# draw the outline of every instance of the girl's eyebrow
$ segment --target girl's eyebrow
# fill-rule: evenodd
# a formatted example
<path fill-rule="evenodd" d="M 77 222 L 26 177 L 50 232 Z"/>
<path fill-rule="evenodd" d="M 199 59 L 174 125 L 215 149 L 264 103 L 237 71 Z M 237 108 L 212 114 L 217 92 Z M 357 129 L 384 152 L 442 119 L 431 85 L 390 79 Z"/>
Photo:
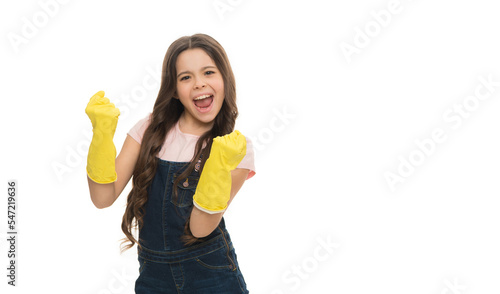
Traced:
<path fill-rule="evenodd" d="M 201 69 L 202 71 L 207 69 L 208 68 L 216 68 L 216 66 L 215 66 L 210 65 L 206 66 Z M 184 71 L 180 73 L 176 76 L 178 77 L 182 75 L 183 74 L 190 73 L 190 71 Z"/>

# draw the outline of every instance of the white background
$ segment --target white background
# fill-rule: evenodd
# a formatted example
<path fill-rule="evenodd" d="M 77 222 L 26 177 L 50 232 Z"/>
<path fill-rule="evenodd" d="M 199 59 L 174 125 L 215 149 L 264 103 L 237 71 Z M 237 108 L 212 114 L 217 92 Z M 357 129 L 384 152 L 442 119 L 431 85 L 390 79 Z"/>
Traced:
<path fill-rule="evenodd" d="M 255 141 L 257 175 L 246 182 L 225 216 L 250 293 L 376 293 L 395 294 L 494 293 L 500 291 L 499 183 L 500 175 L 500 86 L 484 89 L 479 78 L 500 81 L 499 10 L 489 0 L 461 1 L 265 1 L 261 0 L 135 1 L 29 1 L 2 1 L 0 5 L 1 143 L 0 252 L 0 293 L 132 293 L 138 270 L 136 247 L 120 255 L 121 221 L 129 185 L 112 207 L 99 210 L 90 201 L 85 170 L 91 124 L 84 111 L 90 97 L 101 89 L 122 111 L 114 139 L 118 153 L 129 129 L 151 111 L 159 89 L 160 67 L 167 48 L 177 37 L 202 32 L 215 37 L 227 51 L 236 77 L 240 116 L 235 127 Z M 7 286 L 7 181 L 18 180 L 17 288 Z M 392 190 L 384 174 L 389 172 L 401 177 Z M 429 143 L 435 130 L 440 130 L 444 141 Z M 427 143 L 427 155 L 420 150 L 415 140 Z M 468 110 L 460 116 L 454 111 L 465 104 Z M 346 54 L 341 47 L 357 48 L 355 53 Z M 487 99 L 473 98 L 477 88 Z M 144 79 L 156 87 L 143 88 Z"/>

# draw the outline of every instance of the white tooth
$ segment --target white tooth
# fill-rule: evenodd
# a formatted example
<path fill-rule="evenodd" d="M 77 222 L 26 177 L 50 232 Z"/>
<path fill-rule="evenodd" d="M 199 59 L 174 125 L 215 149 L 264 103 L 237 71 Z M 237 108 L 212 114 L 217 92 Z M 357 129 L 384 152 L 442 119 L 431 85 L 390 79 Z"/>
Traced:
<path fill-rule="evenodd" d="M 204 95 L 202 96 L 197 97 L 193 100 L 199 100 L 207 98 L 211 96 L 212 95 Z"/>

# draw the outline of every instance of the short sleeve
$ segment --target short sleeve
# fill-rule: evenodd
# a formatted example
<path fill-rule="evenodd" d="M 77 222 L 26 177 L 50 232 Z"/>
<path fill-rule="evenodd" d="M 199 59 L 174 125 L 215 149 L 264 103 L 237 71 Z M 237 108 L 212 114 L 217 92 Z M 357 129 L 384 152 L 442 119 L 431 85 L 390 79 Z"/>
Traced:
<path fill-rule="evenodd" d="M 132 127 L 128 133 L 128 134 L 140 144 L 141 144 L 144 133 L 150 122 L 150 118 L 151 114 L 148 114 L 146 117 L 140 120 Z"/>
<path fill-rule="evenodd" d="M 236 168 L 240 168 L 249 169 L 250 171 L 246 179 L 248 180 L 249 179 L 253 177 L 256 173 L 255 169 L 254 156 L 254 152 L 253 145 L 251 141 L 248 137 L 245 136 L 246 140 L 246 145 L 247 149 L 246 154 L 240 163 Z"/>

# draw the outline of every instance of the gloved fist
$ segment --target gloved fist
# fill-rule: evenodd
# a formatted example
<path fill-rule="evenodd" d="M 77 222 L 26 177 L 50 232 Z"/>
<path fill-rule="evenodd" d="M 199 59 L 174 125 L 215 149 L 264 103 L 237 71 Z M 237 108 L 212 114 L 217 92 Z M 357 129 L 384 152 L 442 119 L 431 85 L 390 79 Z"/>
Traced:
<path fill-rule="evenodd" d="M 210 155 L 211 156 L 217 152 L 220 153 L 220 157 L 224 163 L 228 170 L 234 170 L 242 160 L 246 154 L 246 139 L 237 129 L 231 133 L 227 135 L 223 136 L 219 136 L 213 139 L 212 147 Z"/>
<path fill-rule="evenodd" d="M 104 97 L 104 91 L 99 91 L 91 98 L 85 110 L 92 123 L 93 129 L 93 135 L 89 150 L 86 169 L 89 178 L 95 182 L 103 184 L 110 183 L 116 181 L 117 177 L 115 170 L 116 149 L 113 142 L 113 137 L 117 126 L 118 118 L 120 112 L 109 99 Z"/>
<path fill-rule="evenodd" d="M 231 177 L 231 171 L 237 167 L 246 154 L 246 139 L 239 131 L 235 130 L 230 134 L 214 138 L 209 157 L 205 163 L 197 187 L 193 200 L 193 204 L 199 209 L 210 214 L 223 212 L 227 208 L 227 204 L 230 198 L 231 186 L 232 182 Z"/>
<path fill-rule="evenodd" d="M 104 97 L 104 91 L 98 91 L 95 95 L 91 97 L 89 102 L 86 107 L 85 111 L 91 122 L 94 130 L 98 129 L 101 131 L 110 132 L 114 133 L 120 113 L 119 109 L 115 107 L 115 106 L 108 98 Z"/>

